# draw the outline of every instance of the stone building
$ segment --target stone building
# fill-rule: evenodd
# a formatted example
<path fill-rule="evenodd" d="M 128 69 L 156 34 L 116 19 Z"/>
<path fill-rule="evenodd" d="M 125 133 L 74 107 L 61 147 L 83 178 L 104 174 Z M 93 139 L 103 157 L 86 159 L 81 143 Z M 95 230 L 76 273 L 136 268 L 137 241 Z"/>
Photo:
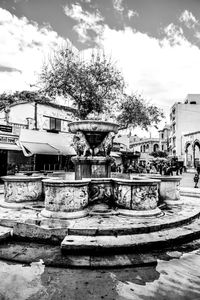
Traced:
<path fill-rule="evenodd" d="M 200 94 L 188 94 L 184 102 L 185 103 L 178 102 L 174 104 L 171 108 L 170 113 L 170 134 L 169 139 L 170 155 L 178 157 L 179 160 L 183 160 L 185 156 L 185 146 L 183 142 L 183 136 L 188 133 L 197 132 L 200 127 L 199 123 L 200 115 Z"/>
<path fill-rule="evenodd" d="M 159 138 L 140 138 L 136 135 L 132 136 L 134 137 L 130 137 L 130 149 L 131 149 L 135 152 L 140 152 L 140 156 L 139 160 L 142 161 L 148 161 L 150 157 L 149 157 L 151 153 L 160 150 L 159 145 Z"/>
<path fill-rule="evenodd" d="M 197 167 L 200 163 L 200 130 L 198 131 L 196 131 L 184 134 L 182 137 L 182 147 L 184 154 L 184 165 L 188 168 L 193 168 Z"/>
<path fill-rule="evenodd" d="M 159 150 L 167 153 L 168 155 L 169 151 L 169 143 L 170 129 L 170 125 L 165 124 L 165 125 L 162 129 L 158 131 L 159 133 Z"/>
<path fill-rule="evenodd" d="M 72 134 L 68 132 L 68 123 L 76 118 L 74 116 L 75 109 L 54 103 L 43 104 L 39 102 L 33 102 L 23 101 L 15 104 L 11 105 L 9 109 L 0 111 L 0 162 L 3 167 L 1 167 L 0 175 L 11 174 L 14 169 L 23 170 L 51 170 L 65 168 L 67 163 L 67 158 L 75 154 L 74 150 L 71 146 L 72 140 Z"/>

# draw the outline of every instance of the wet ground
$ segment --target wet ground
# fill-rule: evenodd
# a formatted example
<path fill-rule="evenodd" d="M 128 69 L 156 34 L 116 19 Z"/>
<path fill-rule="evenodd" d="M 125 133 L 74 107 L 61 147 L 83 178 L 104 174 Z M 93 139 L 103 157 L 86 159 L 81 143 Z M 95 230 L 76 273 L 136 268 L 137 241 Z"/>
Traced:
<path fill-rule="evenodd" d="M 134 268 L 98 270 L 57 268 L 45 267 L 42 262 L 35 262 L 30 265 L 24 265 L 11 263 L 4 261 L 0 261 L 0 299 L 5 300 L 10 299 L 15 300 L 56 299 L 79 300 L 114 299 L 119 300 L 132 299 L 136 300 L 141 299 L 147 300 L 152 299 L 164 300 L 169 299 L 183 300 L 200 299 L 200 249 L 180 256 L 180 252 L 174 252 L 172 257 L 177 257 L 168 261 L 158 260 L 156 265 L 143 267 Z"/>
<path fill-rule="evenodd" d="M 97 300 L 101 299 L 126 300 L 130 299 L 137 300 L 149 300 L 153 299 L 160 300 L 196 300 L 200 299 L 200 248 L 198 244 L 198 249 L 183 253 L 176 250 L 165 253 L 172 259 L 157 259 L 153 265 L 138 267 L 114 269 L 95 269 L 97 270 L 44 267 L 43 261 L 30 263 L 30 265 L 11 262 L 0 260 L 0 300 L 55 300 L 65 299 L 70 300 Z M 193 174 L 185 173 L 181 185 L 191 187 L 193 186 Z"/>

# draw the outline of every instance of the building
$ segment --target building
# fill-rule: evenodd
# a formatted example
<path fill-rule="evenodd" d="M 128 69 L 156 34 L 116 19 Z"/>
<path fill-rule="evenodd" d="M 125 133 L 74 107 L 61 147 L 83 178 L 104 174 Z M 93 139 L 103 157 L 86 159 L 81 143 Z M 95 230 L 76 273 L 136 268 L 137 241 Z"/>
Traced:
<path fill-rule="evenodd" d="M 140 161 L 148 161 L 151 153 L 160 150 L 159 145 L 159 138 L 140 138 L 136 135 L 132 136 L 134 137 L 130 137 L 130 149 L 131 149 L 135 152 L 140 152 Z"/>
<path fill-rule="evenodd" d="M 173 105 L 170 111 L 170 132 L 169 141 L 170 155 L 178 157 L 179 160 L 184 160 L 185 156 L 185 144 L 183 143 L 184 135 L 190 133 L 198 131 L 200 128 L 199 120 L 200 118 L 200 94 L 188 94 L 184 102 L 185 103 L 178 102 Z"/>
<path fill-rule="evenodd" d="M 162 130 L 157 131 L 159 132 L 159 150 L 167 153 L 168 155 L 169 151 L 169 143 L 170 129 L 170 125 L 165 124 L 165 125 Z"/>
<path fill-rule="evenodd" d="M 0 111 L 0 161 L 3 166 L 1 168 L 0 175 L 12 174 L 15 169 L 22 170 L 53 170 L 66 168 L 69 163 L 68 158 L 75 154 L 75 152 L 71 146 L 73 135 L 68 132 L 68 123 L 76 118 L 74 117 L 75 109 L 63 105 L 59 105 L 55 103 L 40 103 L 39 101 L 35 102 L 22 101 L 12 105 L 8 109 Z"/>

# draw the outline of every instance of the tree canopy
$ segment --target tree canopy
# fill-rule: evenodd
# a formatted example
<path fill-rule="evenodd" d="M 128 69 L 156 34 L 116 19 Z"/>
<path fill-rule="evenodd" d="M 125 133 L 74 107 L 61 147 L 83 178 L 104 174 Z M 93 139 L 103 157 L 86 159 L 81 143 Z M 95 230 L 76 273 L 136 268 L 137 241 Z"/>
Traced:
<path fill-rule="evenodd" d="M 148 103 L 145 99 L 143 99 L 141 95 L 137 95 L 139 96 L 132 94 L 134 95 L 124 95 L 124 98 L 123 98 L 119 107 L 119 114 L 117 118 L 118 123 L 119 123 L 121 128 L 135 127 L 138 126 L 146 130 L 151 126 L 156 126 L 161 120 L 164 116 L 163 112 L 156 106 Z"/>
<path fill-rule="evenodd" d="M 23 91 L 17 91 L 13 93 L 4 93 L 0 94 L 0 110 L 4 109 L 5 110 L 9 108 L 10 106 L 10 105 L 24 101 L 32 102 L 34 101 L 40 103 L 48 103 L 51 101 L 50 98 L 47 97 L 43 95 L 39 92 L 35 91 L 29 91 L 25 90 Z"/>
<path fill-rule="evenodd" d="M 121 72 L 117 68 L 110 58 L 107 58 L 104 52 L 100 52 L 92 53 L 89 59 L 82 59 L 80 53 L 68 46 L 61 49 L 48 60 L 43 66 L 40 76 L 40 81 L 44 92 L 51 96 L 61 95 L 65 96 L 70 95 L 77 106 L 77 115 L 81 119 L 96 115 L 94 114 L 113 116 L 115 120 L 119 122 L 121 128 L 126 128 L 130 126 L 134 127 L 139 126 L 146 129 L 159 123 L 163 115 L 162 111 L 156 106 L 150 104 L 141 97 L 134 94 L 128 95 L 124 92 L 125 82 Z"/>
<path fill-rule="evenodd" d="M 46 63 L 44 65 L 41 72 L 40 81 L 42 84 L 43 89 L 48 95 L 53 96 L 58 94 L 63 96 L 70 95 L 73 99 L 77 106 L 77 111 L 78 115 L 81 119 L 85 119 L 90 113 L 102 113 L 106 110 L 108 110 L 111 104 L 116 101 L 117 94 L 122 93 L 124 86 L 124 81 L 120 71 L 116 67 L 110 58 L 109 60 L 103 52 L 92 53 L 89 59 L 83 59 L 80 54 L 73 50 L 73 48 L 67 47 L 65 49 L 61 49 Z"/>
<path fill-rule="evenodd" d="M 166 158 L 168 155 L 169 154 L 163 151 L 157 150 L 159 151 L 157 151 L 150 153 L 150 155 L 156 158 L 158 157 L 161 158 Z"/>
<path fill-rule="evenodd" d="M 104 52 L 97 51 L 92 53 L 88 59 L 84 59 L 79 52 L 68 46 L 58 50 L 43 66 L 40 75 L 40 81 L 41 87 L 39 91 L 26 91 L 16 92 L 12 94 L 8 94 L 4 93 L 0 95 L 0 108 L 5 110 L 14 103 L 22 101 L 32 101 L 42 103 L 47 103 L 59 94 L 65 97 L 71 96 L 72 101 L 76 104 L 77 112 L 77 116 L 81 119 L 101 117 L 117 121 L 122 129 L 139 126 L 146 130 L 151 126 L 156 126 L 163 117 L 163 112 L 156 106 L 149 103 L 140 95 L 133 94 L 129 95 L 125 92 L 125 82 L 123 77 L 121 71 L 117 69 L 116 65 L 110 58 L 106 56 Z"/>

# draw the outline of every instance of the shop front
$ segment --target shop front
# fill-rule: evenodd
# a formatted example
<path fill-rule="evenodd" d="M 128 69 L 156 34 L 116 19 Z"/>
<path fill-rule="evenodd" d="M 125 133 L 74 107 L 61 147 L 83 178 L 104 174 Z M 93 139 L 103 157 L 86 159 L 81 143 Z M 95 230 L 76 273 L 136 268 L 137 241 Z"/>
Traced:
<path fill-rule="evenodd" d="M 43 131 L 31 130 L 26 129 L 22 129 L 20 133 L 19 141 L 19 145 L 23 152 L 23 155 L 30 158 L 29 166 L 27 170 L 32 171 L 41 171 L 45 172 L 49 171 L 64 170 L 70 171 L 74 168 L 70 158 L 76 154 L 72 146 L 72 142 L 73 136 L 71 133 L 55 133 Z"/>

